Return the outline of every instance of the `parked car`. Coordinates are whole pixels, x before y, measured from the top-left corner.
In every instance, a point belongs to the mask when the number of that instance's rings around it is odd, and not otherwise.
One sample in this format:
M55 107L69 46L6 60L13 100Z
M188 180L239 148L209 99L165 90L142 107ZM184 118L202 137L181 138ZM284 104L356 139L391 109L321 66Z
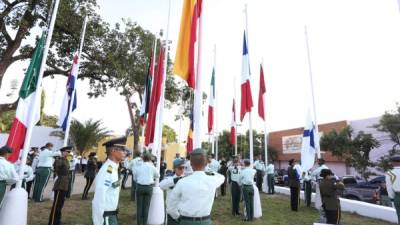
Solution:
M376 204L379 203L380 199L380 191L379 187L371 185L367 185L365 182L363 183L356 179L356 177L352 176L344 176L339 179L344 183L345 187L345 188L342 194L342 197L348 199L362 201Z

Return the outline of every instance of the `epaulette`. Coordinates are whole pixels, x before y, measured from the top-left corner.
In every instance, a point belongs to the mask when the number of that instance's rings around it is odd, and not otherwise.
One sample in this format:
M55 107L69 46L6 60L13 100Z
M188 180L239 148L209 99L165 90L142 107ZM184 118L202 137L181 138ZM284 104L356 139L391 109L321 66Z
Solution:
M113 169L113 168L110 164L107 168L107 172L110 173L112 173Z
M212 172L205 172L206 175L210 176L214 176L215 174Z

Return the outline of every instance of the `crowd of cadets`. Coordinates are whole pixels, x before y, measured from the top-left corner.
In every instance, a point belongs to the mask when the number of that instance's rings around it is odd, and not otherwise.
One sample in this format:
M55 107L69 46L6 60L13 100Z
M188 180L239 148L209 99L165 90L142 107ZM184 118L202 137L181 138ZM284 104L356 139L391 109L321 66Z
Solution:
M268 194L274 194L274 166L271 161L266 166L261 156L257 156L252 167L249 160L236 156L227 161L223 158L217 162L213 154L207 155L203 149L196 149L184 159L178 153L173 162L173 171L168 173L166 163L161 159L160 171L156 169L156 159L152 154L146 151L142 153L134 153L130 161L127 156L126 138L117 138L104 143L108 159L101 165L96 158L96 153L91 152L85 162L84 175L86 182L82 196L83 200L88 199L88 193L94 181L97 181L92 205L92 219L94 225L117 224L118 204L120 188L126 188L126 182L132 174L131 201L136 201L136 217L138 225L146 225L148 216L153 187L156 181L160 180L159 187L166 192L166 199L167 225L211 224L211 209L219 187L222 195L226 194L227 182L230 188L232 216L241 216L240 209L240 200L244 199L245 213L243 220L248 221L254 220L254 195L253 182L260 191L265 182ZM73 155L73 146L62 147L59 151L53 151L52 143L48 143L40 149L34 147L29 154L23 175L22 187L26 189L29 197L33 185L32 200L36 202L43 202L43 192L50 178L52 170L56 178L53 186L54 200L49 219L49 225L56 225L61 224L61 214L65 198L69 198L73 189L75 177L75 173L79 159ZM345 187L326 165L324 159L318 159L318 166L315 170L302 171L300 164L291 158L288 169L288 183L290 190L290 206L293 211L297 211L300 201L300 190L303 183L306 206L311 207L311 194L314 186L316 191L315 206L320 211L320 222L331 224L339 224L341 215L339 196ZM6 160L12 149L4 145L0 150L0 207L6 191L7 184L12 184L12 189L18 180L19 163L12 164ZM400 219L400 156L393 156L392 161L393 169L386 173L386 184L389 197L393 204Z

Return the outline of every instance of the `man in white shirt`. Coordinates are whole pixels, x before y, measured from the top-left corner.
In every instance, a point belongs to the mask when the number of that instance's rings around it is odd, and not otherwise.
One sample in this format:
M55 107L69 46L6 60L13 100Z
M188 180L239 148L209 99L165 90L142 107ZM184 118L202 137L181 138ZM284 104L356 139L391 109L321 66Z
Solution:
M256 174L256 170L252 168L251 169L251 165L250 160L246 159L244 161L245 168L241 171L239 179L239 183L240 183L242 187L243 197L245 202L246 210L246 216L245 221L252 221L254 216L254 187L253 189L254 178Z
M147 152L143 152L143 163L134 169L133 173L136 184L137 213L137 225L147 225L148 214L149 210L150 202L152 196L153 188L156 178L157 180L160 176L159 172L154 165L151 160L151 153Z
M186 157L185 163L184 165L185 169L184 174L185 172L185 176L191 175L193 172L193 171L190 161L190 155L189 153Z
M95 180L96 184L94 196L92 203L92 219L93 225L118 225L117 217L117 213L119 196L121 183L120 182L118 171L119 164L125 157L126 152L125 149L126 138L124 137L119 138L113 139L103 144L103 146L106 146L107 158L106 162L103 164L98 173Z
M76 166L78 163L79 162L76 156L72 151L71 153L70 151L69 156L67 156L67 160L69 161L69 175L68 173L69 179L69 188L66 194L66 198L70 198L71 195L73 191L73 188L75 180L75 172Z
M209 158L209 162L210 161L208 166L210 170L210 171L214 172L218 172L218 171L220 167L220 163L215 159L215 155L214 154L210 154Z
M18 175L16 172L14 165L10 163L7 159L10 153L12 153L12 149L7 146L3 146L0 150L0 207L6 191L6 187L7 183L12 184L18 181Z
M273 161L270 161L269 165L267 167L267 172L266 170L267 175L268 187L268 194L274 194L275 174L274 165Z
M43 192L47 184L50 177L54 161L54 157L61 156L61 152L54 152L52 151L53 147L53 143L47 143L39 154L37 167L35 171L36 176L35 177L35 181L33 193L33 200L36 202L42 202L43 200Z
M256 171L256 185L259 191L262 191L262 187L263 179L266 169L266 167L264 161L262 159L262 155L258 155L260 156L256 157L256 161L254 163L254 167Z
M159 185L161 189L166 191L167 194L166 199L166 205L170 204L169 203L169 197L170 193L173 189L176 184L184 175L184 165L185 161L182 159L176 158L173 162L174 174L173 176L169 176L162 180ZM174 219L168 213L167 215L167 225L179 225L178 221Z
M228 168L228 180L230 184L231 190L232 216L236 216L240 215L240 211L239 207L241 198L241 190L239 182L240 174L242 168L240 164L239 159L237 156L235 156L232 164Z
M192 175L183 178L177 183L172 191L169 195L169 203L167 206L167 213L175 220L180 220L180 225L211 225L211 212L215 194L217 188L224 182L225 178L223 175L213 172L206 172L204 171L207 161L205 151L202 149L195 149L191 154L191 164L194 171Z
M136 195L136 183L134 177L134 170L135 170L137 166L141 165L143 162L142 158L140 157L140 153L138 152L134 152L134 158L130 160L129 165L128 163L128 168L130 169L132 173L131 180L132 183L131 188L131 201L135 201Z

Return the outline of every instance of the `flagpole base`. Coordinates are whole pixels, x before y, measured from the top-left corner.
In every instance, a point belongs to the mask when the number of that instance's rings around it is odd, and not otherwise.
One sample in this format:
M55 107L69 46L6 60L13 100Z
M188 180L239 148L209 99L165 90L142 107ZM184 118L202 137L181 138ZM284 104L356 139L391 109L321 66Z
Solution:
M4 198L3 203L0 209L0 224L15 225L27 225L27 221L28 199L28 195L25 189L21 188L15 188L7 193Z
M163 194L164 194L160 187L157 186L153 188L153 191L149 209L148 220L148 224L151 225L160 225L164 224L165 220L164 198Z

